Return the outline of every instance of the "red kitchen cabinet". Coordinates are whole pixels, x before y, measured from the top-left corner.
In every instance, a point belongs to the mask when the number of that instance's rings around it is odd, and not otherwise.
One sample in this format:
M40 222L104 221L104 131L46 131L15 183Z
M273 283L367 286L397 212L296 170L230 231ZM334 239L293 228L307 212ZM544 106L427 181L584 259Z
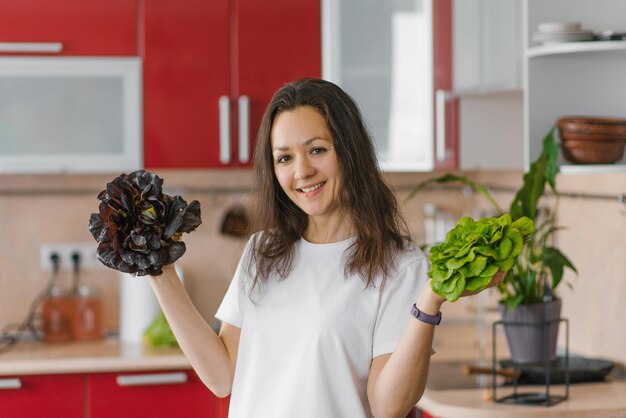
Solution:
M84 375L25 376L13 377L0 376L0 417L5 418L83 418L83 409Z
M0 0L0 53L4 54L35 53L40 52L76 56L88 55L95 56L130 56L137 55L137 0L58 0L52 1L30 0ZM63 46L60 52L34 50L28 49L31 43L59 43Z
M228 399L220 399L215 396L204 385L193 371L189 370L182 371L151 372L139 373L95 373L87 375L86 394L87 418L133 418L138 416L154 418L167 418L183 416L187 418L226 418Z
M321 73L321 29L319 0L237 0L142 0L140 22L141 32L140 53L144 59L144 106L145 164L147 168L205 168L249 166L255 135L264 110L275 90L288 81L303 77L319 77Z

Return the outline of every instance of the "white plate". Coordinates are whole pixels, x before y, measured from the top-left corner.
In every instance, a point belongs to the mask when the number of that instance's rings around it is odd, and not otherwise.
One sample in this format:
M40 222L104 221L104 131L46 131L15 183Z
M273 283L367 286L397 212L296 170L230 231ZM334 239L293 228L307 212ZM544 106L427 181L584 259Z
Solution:
M593 40L594 36L592 31L578 31L580 32L560 33L556 33L550 34L540 33L536 32L533 36L533 40L536 42L565 42L588 41Z
M581 22L545 22L538 24L538 28L539 32L544 33L562 32L566 32L579 31L581 28Z

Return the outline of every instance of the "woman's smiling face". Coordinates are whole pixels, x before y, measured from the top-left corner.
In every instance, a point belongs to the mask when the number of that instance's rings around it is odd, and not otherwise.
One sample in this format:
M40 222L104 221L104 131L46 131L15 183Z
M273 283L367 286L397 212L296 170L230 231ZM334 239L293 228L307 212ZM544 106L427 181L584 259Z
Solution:
M290 199L301 209L311 217L322 217L327 221L332 218L340 216L340 209L339 198L341 186L341 173L333 140L328 130L326 122L322 115L314 108L310 106L301 106L289 111L284 111L277 116L273 124L271 132L271 143L275 174L281 187Z

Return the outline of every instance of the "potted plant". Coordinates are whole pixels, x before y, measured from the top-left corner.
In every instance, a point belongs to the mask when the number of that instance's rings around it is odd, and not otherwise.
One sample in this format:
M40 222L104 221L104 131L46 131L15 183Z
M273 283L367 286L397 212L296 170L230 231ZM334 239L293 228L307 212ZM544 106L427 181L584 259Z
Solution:
M557 161L558 147L554 138L554 127L544 137L542 153L530 166L529 170L523 177L523 184L517 191L509 208L509 213L513 221L525 216L535 221L535 230L502 283L497 288L500 295L500 310L504 324L512 360L523 363L545 361L545 346L549 348L548 353L550 361L555 359L556 344L561 307L561 302L556 293L557 286L561 285L565 267L577 272L575 266L552 242L553 234L562 228L556 226L556 208L558 204L558 196L555 180L558 169ZM466 177L453 174L448 174L419 183L406 198L412 197L421 189L432 183L463 183L487 198L499 213L504 213L486 187L474 182ZM557 198L552 208L542 205L547 185ZM511 322L529 324L507 326Z

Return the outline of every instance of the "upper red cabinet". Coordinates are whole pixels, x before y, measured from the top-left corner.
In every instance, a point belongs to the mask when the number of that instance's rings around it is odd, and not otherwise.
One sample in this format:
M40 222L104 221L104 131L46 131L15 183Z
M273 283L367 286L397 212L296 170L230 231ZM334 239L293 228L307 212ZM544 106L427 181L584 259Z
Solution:
M250 137L250 144L253 144L264 111L276 90L286 83L304 77L321 77L321 8L319 0L273 0L269 1L247 0L237 0L236 15L237 36L235 68L236 73L236 88L230 95L240 103L248 97L250 101L248 116L245 108L239 107L238 112L236 151L236 164L246 164L245 159L246 152L241 148L246 146L246 136ZM246 127L246 120L250 120L248 132L241 133L241 129Z
M252 157L254 138L264 110L275 90L288 81L303 77L320 77L321 71L320 0L272 0L268 1L246 0L143 0L140 22L143 32L140 50L144 60L144 101L145 165L149 168L203 168L249 166Z
M62 0L52 1L30 0L0 0L0 54L38 53L77 56L87 55L118 56L130 56L137 55L137 4L135 0L109 0L105 1L89 0Z

